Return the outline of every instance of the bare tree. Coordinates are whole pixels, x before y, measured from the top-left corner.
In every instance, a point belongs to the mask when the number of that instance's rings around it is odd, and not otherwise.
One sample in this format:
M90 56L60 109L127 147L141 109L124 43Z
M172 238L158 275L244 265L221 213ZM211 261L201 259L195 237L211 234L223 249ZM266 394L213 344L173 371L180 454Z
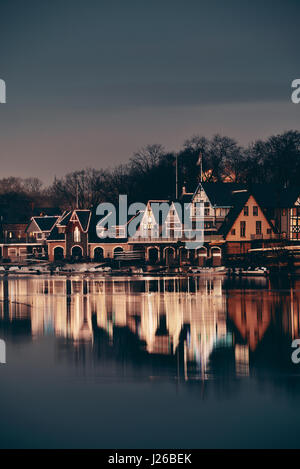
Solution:
M39 194L42 192L43 188L43 184L41 180L39 178L35 177L30 177L23 180L22 185L24 192L28 193L29 194Z
M4 193L13 192L18 193L23 192L22 181L23 180L19 177L6 177L8 178L4 178L0 179L0 193Z
M64 208L90 208L97 205L102 201L105 200L105 183L106 173L102 170L96 170L91 168L87 168L79 171L75 171L66 175L63 178L55 180L50 190L58 205Z
M139 173L145 173L150 170L154 167L158 165L162 157L165 153L163 146L159 144L154 144L152 145L148 145L142 148L136 152L130 160L130 164L133 170L135 170Z

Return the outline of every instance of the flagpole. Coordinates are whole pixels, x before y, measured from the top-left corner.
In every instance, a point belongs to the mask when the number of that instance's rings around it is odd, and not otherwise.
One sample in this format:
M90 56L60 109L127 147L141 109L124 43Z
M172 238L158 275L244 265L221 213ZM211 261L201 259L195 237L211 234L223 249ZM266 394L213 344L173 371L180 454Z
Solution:
M203 157L202 153L200 153L201 159L200 175L200 181L202 184L203 180L203 174L202 161Z
M203 169L202 164L203 156L202 152L199 152L199 156L196 164L198 166L200 166L200 183L204 182L203 181Z
M176 200L178 200L178 156L176 153Z
M80 208L78 207L79 203L79 196L78 183L78 179L76 182L76 209Z

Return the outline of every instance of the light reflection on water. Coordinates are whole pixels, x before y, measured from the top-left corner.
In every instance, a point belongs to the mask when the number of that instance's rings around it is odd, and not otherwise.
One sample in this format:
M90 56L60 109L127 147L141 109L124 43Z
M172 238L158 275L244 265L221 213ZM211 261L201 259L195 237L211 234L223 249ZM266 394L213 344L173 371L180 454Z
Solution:
M178 392L178 385L182 386L187 400L196 393L198 400L208 395L217 401L235 395L244 379L249 386L255 385L255 393L272 396L274 407L278 406L277 397L289 396L288 401L300 395L299 369L291 362L291 341L299 336L300 292L300 280L288 282L280 287L271 284L267 278L229 280L218 275L183 278L103 278L95 276L11 277L0 279L0 337L8 343L7 383L11 383L24 368L31 381L30 386L35 386L35 368L39 377L48 371L49 386L56 390L55 380L67 376L69 393L78 386L84 386L84 392L94 393L94 386L109 382L114 392L123 392L122 384L171 383ZM193 440L182 437L182 445L188 448ZM0 408L6 397L5 387L0 394ZM220 446L216 438L208 441L207 446ZM15 436L6 445L22 440L22 435ZM55 352L54 363L48 358L52 353L53 339ZM159 389L157 398L168 399ZM153 389L147 388L145 398L153 393ZM57 399L61 407L64 400L60 395ZM232 442L239 437L232 434ZM246 395L249 403L253 397ZM26 356L29 349L33 355ZM39 367L44 360L44 369ZM130 405L130 397L126 405Z

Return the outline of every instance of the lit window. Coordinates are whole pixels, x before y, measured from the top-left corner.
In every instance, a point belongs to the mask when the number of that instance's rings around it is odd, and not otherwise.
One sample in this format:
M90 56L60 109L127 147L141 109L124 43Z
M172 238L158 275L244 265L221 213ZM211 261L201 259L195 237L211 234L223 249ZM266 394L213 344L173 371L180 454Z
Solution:
M257 235L261 235L262 230L261 221L256 221L256 233Z
M299 240L300 238L300 212L298 207L294 207L291 211L290 233L290 238L292 239Z
M74 242L80 242L81 240L81 236L79 228L76 226L74 230Z
M240 237L245 237L246 235L246 223L245 221L241 221L240 224Z

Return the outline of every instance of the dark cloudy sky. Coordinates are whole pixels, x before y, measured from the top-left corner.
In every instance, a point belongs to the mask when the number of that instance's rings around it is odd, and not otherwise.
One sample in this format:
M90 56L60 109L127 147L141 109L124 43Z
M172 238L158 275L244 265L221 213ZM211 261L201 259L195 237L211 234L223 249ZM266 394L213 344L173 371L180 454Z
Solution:
M7 105L0 105L0 137L1 177L12 175L28 176L37 175L47 182L66 172L88 166L107 167L126 161L137 148L148 143L160 143L170 150L178 150L184 139L195 134L211 135L218 133L235 137L242 143L289 129L300 129L300 105L291 104L291 80L300 77L299 46L299 26L300 0L36 0L0 0L0 77L7 83Z

